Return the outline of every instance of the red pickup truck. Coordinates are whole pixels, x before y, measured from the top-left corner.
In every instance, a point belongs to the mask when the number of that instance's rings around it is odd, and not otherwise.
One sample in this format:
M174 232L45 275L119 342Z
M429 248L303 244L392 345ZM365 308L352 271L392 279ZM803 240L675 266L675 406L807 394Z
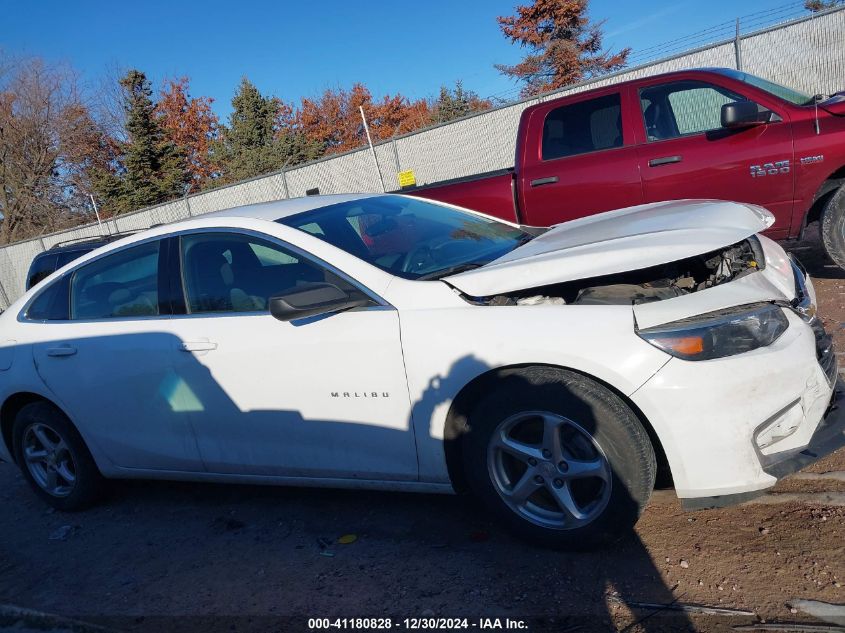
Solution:
M811 96L732 69L697 69L649 77L570 95L528 107L522 114L518 132L514 168L415 188L406 192L463 206L526 225L546 226L608 210L669 199L700 198L732 200L758 204L770 210L777 220L767 234L776 239L799 237L808 223L821 219L821 239L827 254L845 269L845 94Z

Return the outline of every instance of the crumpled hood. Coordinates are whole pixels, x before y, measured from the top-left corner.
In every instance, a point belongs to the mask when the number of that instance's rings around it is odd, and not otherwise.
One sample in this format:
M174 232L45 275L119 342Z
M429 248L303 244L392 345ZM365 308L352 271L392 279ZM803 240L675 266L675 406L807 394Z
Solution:
M771 226L775 220L772 214L757 205L713 200L681 200L641 205L591 216L556 225L528 243L480 268L446 277L445 281L470 296L485 296L645 268L709 252L740 241Z

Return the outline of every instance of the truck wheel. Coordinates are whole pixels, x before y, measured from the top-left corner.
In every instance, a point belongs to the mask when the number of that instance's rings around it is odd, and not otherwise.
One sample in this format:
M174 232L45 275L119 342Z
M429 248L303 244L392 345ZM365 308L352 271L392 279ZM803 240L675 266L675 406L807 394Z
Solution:
M519 536L541 545L563 549L587 549L612 542L630 533L653 490L656 472L655 454L647 434L637 417L621 398L599 383L575 372L543 367L517 369L507 376L501 386L481 400L468 417L468 431L463 438L465 473L471 490L503 523Z
M99 499L104 488L104 480L79 433L63 413L46 402L35 402L22 407L16 417L13 429L14 449L17 462L24 475L39 497L58 510L73 511L89 507Z
M826 204L821 217L820 230L823 247L828 257L841 268L845 270L845 186L841 186L834 194Z

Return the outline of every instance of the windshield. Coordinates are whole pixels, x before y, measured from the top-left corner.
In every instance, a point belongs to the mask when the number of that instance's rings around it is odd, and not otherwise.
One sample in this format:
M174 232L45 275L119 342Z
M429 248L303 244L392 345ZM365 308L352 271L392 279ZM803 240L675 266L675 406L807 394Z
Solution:
M489 263L532 239L528 233L504 223L416 198L394 195L384 195L344 202L279 219L279 223L305 231L390 273L408 279L435 279Z
M811 96L798 91L750 74L731 70L725 69L723 73L771 94L779 98L796 105L809 105L813 103L813 99Z

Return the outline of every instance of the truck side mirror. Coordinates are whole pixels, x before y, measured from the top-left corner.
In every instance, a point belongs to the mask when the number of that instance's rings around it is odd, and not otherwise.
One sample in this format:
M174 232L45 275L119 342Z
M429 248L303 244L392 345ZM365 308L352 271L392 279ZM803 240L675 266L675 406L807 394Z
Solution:
M722 128L735 129L749 127L763 124L767 122L770 113L766 111L761 112L758 104L752 101L745 100L728 103L721 106L721 124Z

